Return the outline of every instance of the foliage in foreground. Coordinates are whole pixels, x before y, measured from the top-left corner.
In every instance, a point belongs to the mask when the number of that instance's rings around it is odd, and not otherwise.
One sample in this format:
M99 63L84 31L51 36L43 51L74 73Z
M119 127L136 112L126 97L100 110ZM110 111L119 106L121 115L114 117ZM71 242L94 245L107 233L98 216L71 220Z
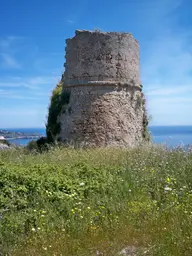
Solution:
M28 143L25 147L28 151L40 152L38 153L40 153L45 151L49 149L50 145L49 145L50 143L46 137L41 137L37 140L33 140Z
M12 144L8 141L6 140L0 140L0 144L3 144L9 146Z
M103 252L103 255L114 255L123 248L129 245L148 248L149 255L182 256L192 256L192 154L190 150L186 152L181 149L174 150L152 147L129 150L98 149L92 150L78 150L59 148L55 147L42 154L30 154L22 149L0 152L0 251L4 256L8 252L12 255L64 255L68 256L77 255L96 255L96 252Z

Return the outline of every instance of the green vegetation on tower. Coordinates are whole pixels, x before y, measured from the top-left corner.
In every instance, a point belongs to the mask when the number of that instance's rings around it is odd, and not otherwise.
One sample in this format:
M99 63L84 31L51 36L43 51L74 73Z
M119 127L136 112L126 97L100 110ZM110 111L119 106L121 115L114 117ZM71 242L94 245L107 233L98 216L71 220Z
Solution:
M70 95L70 89L63 89L63 81L61 81L56 87L53 91L52 94L50 101L50 105L48 111L48 116L47 120L46 129L47 139L48 143L54 143L56 139L56 135L58 135L60 131L60 123L58 119L61 112L64 112L66 108L69 103Z

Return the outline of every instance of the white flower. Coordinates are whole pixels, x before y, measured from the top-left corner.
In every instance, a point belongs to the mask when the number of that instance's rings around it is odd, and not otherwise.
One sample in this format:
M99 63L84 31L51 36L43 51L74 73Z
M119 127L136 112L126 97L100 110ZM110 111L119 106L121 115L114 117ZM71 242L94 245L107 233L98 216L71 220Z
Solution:
M166 186L164 189L166 191L172 191L172 188Z
M79 186L84 186L86 184L83 182L79 184L81 185Z

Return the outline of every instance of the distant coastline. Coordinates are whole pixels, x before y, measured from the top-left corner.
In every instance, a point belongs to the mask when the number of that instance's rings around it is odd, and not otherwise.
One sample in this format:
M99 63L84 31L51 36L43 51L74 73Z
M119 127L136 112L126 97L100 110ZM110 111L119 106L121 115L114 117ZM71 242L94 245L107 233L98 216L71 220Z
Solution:
M9 137L4 138L7 140L24 139L38 139L42 136L40 135L33 135L29 136L23 136Z
M149 125L149 130L151 134L153 142L159 144L166 143L169 147L173 147L181 145L187 145L191 144L192 146L192 126L190 125L172 125L168 126L164 125ZM39 139L38 138L46 136L46 129L44 128L10 128L4 129L0 128L0 131L5 130L13 134L17 132L17 136L10 136L6 138L11 144L14 144L19 146L23 146L27 145L30 141L35 140ZM0 134L0 136L4 136L1 133Z
M37 139L41 137L43 135L39 133L29 132L18 131L1 129L0 129L0 136L4 138L6 140L24 139Z

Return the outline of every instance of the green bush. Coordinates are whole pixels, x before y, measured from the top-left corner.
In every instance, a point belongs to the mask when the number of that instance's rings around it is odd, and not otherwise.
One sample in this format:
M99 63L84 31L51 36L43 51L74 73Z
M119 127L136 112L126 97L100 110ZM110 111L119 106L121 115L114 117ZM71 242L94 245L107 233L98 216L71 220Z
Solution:
M11 143L9 141L5 140L0 140L0 144L5 144L3 145L11 146Z
M33 151L42 152L46 150L48 150L48 141L46 137L42 137L37 140L33 140L28 143L26 147L26 149L30 150L28 151Z
M33 151L31 150L37 151L38 149L37 141L35 140L33 140L29 142L26 147L28 150Z
M150 116L148 116L146 106L146 100L144 95L142 92L142 98L141 100L143 108L144 115L143 118L143 137L146 142L151 142L151 136L148 126L149 128L149 122L151 121L152 117Z
M46 128L47 139L49 143L54 143L56 135L59 134L60 130L60 124L58 120L58 118L61 112L65 111L65 109L69 103L70 97L70 90L68 89L63 89L63 82L60 82L53 91L52 94L50 102L50 104L48 112L48 117L47 121Z

